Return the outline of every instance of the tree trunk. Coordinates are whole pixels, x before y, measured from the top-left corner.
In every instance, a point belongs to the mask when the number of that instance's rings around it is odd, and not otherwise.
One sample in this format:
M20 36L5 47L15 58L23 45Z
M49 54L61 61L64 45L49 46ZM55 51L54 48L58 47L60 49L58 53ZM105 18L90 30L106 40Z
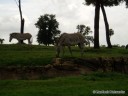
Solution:
M100 5L99 0L96 0L95 12L94 25L94 48L99 48L99 20L100 16L99 18L100 14Z
M109 34L109 26L106 14L103 4L101 4L101 7L104 19L106 31L106 39L108 47L108 48L112 48L112 47Z
M19 0L19 9L21 22L20 33L23 34L24 32L24 23L25 21L23 17L22 17L21 4L21 0ZM21 41L18 42L21 44L23 44L24 43L22 39Z

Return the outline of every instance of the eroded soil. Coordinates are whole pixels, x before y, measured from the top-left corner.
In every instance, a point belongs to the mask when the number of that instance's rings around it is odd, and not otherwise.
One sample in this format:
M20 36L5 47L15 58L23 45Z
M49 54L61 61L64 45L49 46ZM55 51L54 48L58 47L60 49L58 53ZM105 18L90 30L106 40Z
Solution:
M128 58L119 57L117 58L104 58L98 57L100 58L85 58L87 59L79 58L71 59L54 58L52 61L52 63L45 66L20 66L22 67L12 66L0 67L0 79L3 80L9 79L18 80L31 79L29 80L38 79L45 79L54 77L67 76L79 75L83 74L83 75L92 73L93 72L99 71L106 72L110 71L114 72L118 72L128 74Z

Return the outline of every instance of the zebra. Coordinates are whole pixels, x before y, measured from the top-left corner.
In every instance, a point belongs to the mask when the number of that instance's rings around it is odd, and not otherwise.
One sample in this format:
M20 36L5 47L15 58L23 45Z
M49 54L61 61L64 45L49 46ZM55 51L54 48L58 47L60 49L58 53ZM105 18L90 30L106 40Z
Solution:
M32 40L32 35L29 33L22 33L24 34L18 33L11 33L10 36L9 42L12 42L10 41L14 38L18 40L19 41L28 39L26 40L28 40L28 44L31 44L32 42L31 38Z
M59 56L61 49L63 49L63 56L64 54L64 47L67 46L69 50L71 55L72 55L72 51L70 46L77 45L78 45L81 51L81 56L83 56L83 50L84 52L83 48L84 50L84 44L86 41L85 42L85 38L81 33L77 32L79 33L75 33L67 34L69 33L64 33L60 36L56 42L56 57L60 57Z
M0 44L3 44L4 39L1 39L0 37Z

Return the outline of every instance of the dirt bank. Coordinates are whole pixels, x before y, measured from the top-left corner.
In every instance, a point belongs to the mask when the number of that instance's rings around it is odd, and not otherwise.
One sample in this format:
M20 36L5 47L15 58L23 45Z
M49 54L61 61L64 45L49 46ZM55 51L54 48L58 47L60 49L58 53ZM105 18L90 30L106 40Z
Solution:
M99 71L106 72L110 71L123 73L128 74L128 58L119 57L117 58L104 58L98 57L100 58L85 58L87 59L80 58L66 59L58 58L54 58L52 62L52 64L49 64L45 66L21 66L23 67L12 66L0 67L0 78L1 80L10 79L16 80L23 79L45 79L54 77L63 76L70 76L75 75L88 74L92 72Z

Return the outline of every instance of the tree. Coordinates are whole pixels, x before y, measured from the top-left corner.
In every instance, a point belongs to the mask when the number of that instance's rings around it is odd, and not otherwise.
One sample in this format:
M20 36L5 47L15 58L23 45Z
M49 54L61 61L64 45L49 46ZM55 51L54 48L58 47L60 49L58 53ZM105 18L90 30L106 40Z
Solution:
M88 26L86 26L82 24L81 25L77 25L76 29L78 29L77 33L78 32L79 32L83 34L84 35L89 35L87 34L92 33L91 28Z
M123 0L126 4L126 8L128 8L128 0Z
M81 24L82 25L77 25L78 32L83 33L85 28L86 28L86 26Z
M106 32L106 40L109 48L113 48L112 47L109 34L109 26L106 13L105 10L103 3L101 3L101 8L103 15L105 24Z
M52 44L53 44L54 40L54 37L59 34L60 34L60 31L58 29L59 24L55 18L55 15L51 14L52 15L46 14L41 16L38 18L37 24L36 22L35 26L39 29L37 36L37 41L39 44L43 44L47 46L47 45Z
M20 29L20 33L23 34L24 32L24 26L25 20L22 15L21 4L21 0L15 0L16 3L19 9L20 15L21 25ZM23 40L22 39L19 43L23 44Z
M94 27L94 48L99 48L99 23L100 9L101 8L103 15L105 24L106 32L106 40L109 48L112 48L111 41L110 43L109 30L109 26L108 22L107 17L104 6L110 6L108 7L120 5L118 4L123 0L85 0L85 4L87 5L91 5L91 4L95 6L95 12Z
M101 7L101 8L103 15L105 24L106 32L106 39L108 46L108 48L112 48L112 47L110 39L109 33L110 29L109 31L109 26L106 13L104 6L110 6L108 7L115 6L120 5L118 4L122 1L120 0L112 0L104 1L106 0L102 0L100 1Z
M88 26L86 26L82 24L81 25L77 25L76 29L78 29L78 33L79 32L85 36L86 44L89 45L90 48L90 43L94 43L94 39L93 36L89 36L89 33L92 33L91 28Z
M85 0L85 4L89 6L90 4L91 6L91 4L95 6L95 11L94 24L94 48L99 48L99 24L100 10L100 5L99 0Z

